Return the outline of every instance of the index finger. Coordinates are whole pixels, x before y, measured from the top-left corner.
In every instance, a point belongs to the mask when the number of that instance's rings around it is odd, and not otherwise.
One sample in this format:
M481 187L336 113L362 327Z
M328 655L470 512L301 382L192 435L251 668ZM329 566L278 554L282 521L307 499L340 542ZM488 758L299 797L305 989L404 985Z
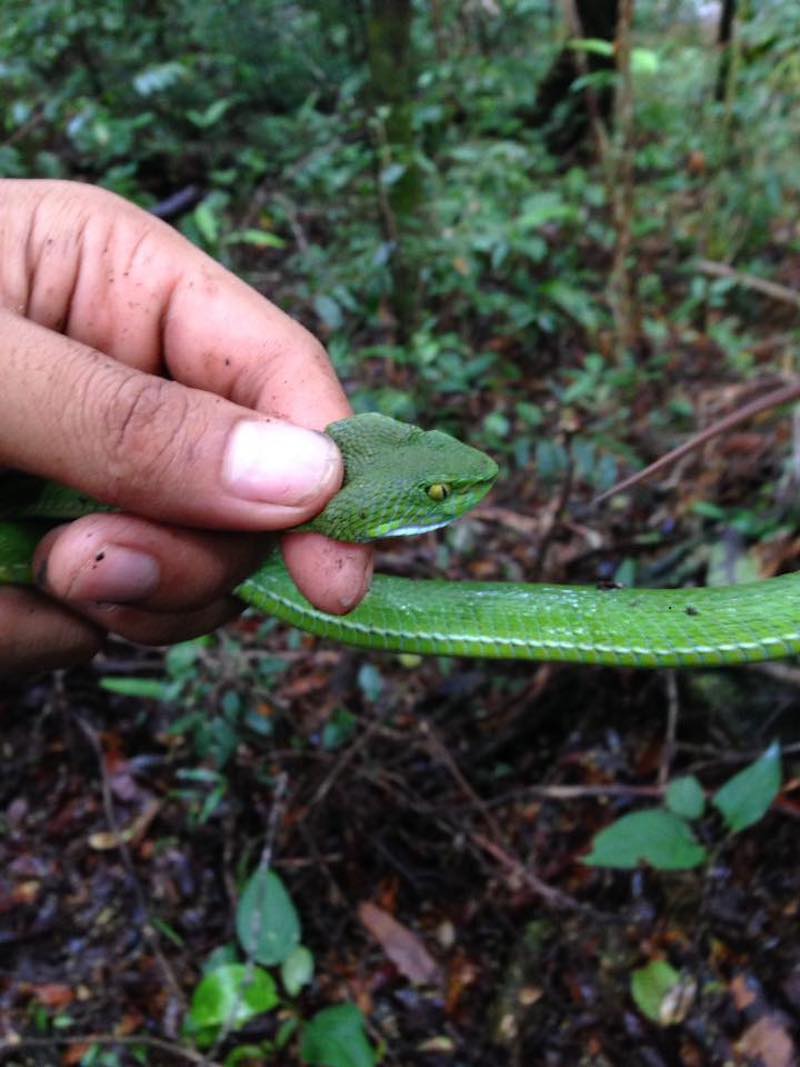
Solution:
M68 182L0 182L0 186L16 186L15 210L0 219L0 247L4 264L22 260L28 270L10 274L0 287L13 307L25 307L31 320L58 330L135 368L153 374L166 373L176 381L312 429L320 429L352 412L323 347L308 331L165 224L110 193ZM331 609L347 610L359 600L367 588L372 553L365 547L338 547L317 538L288 536L287 562L299 587L311 599ZM26 256L13 256L15 244Z

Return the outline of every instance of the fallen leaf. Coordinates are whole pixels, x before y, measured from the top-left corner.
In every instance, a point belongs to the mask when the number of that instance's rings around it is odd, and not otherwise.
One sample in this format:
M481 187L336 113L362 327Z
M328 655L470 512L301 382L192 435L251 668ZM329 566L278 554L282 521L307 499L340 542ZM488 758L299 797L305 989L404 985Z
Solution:
M358 910L359 919L368 931L381 946L386 955L397 968L401 974L414 984L434 984L440 982L441 976L439 967L416 934L399 922L388 913L370 902L366 901L360 904Z
M30 991L34 999L43 1006L55 1010L62 1010L74 1001L75 993L73 989L66 985L54 983L48 983L39 985L31 985Z
M62 1053L62 1062L65 1067L77 1067L92 1048L92 1043L90 1040L72 1045Z

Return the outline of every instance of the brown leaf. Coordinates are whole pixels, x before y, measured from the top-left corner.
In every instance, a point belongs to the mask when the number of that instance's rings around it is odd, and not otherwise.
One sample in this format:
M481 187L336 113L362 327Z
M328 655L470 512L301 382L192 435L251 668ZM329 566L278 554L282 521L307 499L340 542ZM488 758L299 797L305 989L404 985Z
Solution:
M413 984L434 984L439 982L441 978L439 967L416 934L399 922L388 913L370 902L366 901L359 905L358 913L360 921L381 946L386 955L403 975Z
M55 1010L62 1010L75 1000L75 992L70 986L54 983L35 985L30 986L32 995L38 1003L47 1008Z

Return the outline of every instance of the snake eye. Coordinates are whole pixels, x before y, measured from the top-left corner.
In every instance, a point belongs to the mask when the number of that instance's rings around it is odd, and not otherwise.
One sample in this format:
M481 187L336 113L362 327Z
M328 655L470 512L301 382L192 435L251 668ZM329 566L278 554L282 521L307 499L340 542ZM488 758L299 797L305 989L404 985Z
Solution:
M440 502L447 498L450 494L450 488L447 484L441 483L436 483L429 486L427 490L428 497L436 502Z

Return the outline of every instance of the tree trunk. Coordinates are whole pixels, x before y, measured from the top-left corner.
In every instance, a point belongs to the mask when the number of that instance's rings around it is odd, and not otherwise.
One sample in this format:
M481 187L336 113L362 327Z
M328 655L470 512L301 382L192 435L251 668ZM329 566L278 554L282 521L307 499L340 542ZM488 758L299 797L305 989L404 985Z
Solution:
M731 54L733 39L733 32L736 13L736 0L723 0L718 29L717 42L720 55L715 90L715 99L719 102L725 101L727 86L731 63Z
M606 56L590 52L584 54L566 46L557 56L539 87L536 103L531 119L533 124L544 128L547 146L554 154L563 155L578 146L589 131L594 118L607 123L611 116L614 93L611 84L578 93L571 91L574 81L584 73L594 74L603 71L614 72L615 66L614 54ZM566 0L569 22L577 31L571 30L570 36L603 40L614 43L620 0Z
M417 160L413 129L414 70L411 46L412 0L370 0L367 16L367 38L370 74L369 92L372 109L372 127L376 151L378 196L386 239L391 246L391 266L393 286L392 302L400 341L406 341L415 329L418 304L418 272L415 268L409 240L418 229L420 211L423 201L422 175Z

